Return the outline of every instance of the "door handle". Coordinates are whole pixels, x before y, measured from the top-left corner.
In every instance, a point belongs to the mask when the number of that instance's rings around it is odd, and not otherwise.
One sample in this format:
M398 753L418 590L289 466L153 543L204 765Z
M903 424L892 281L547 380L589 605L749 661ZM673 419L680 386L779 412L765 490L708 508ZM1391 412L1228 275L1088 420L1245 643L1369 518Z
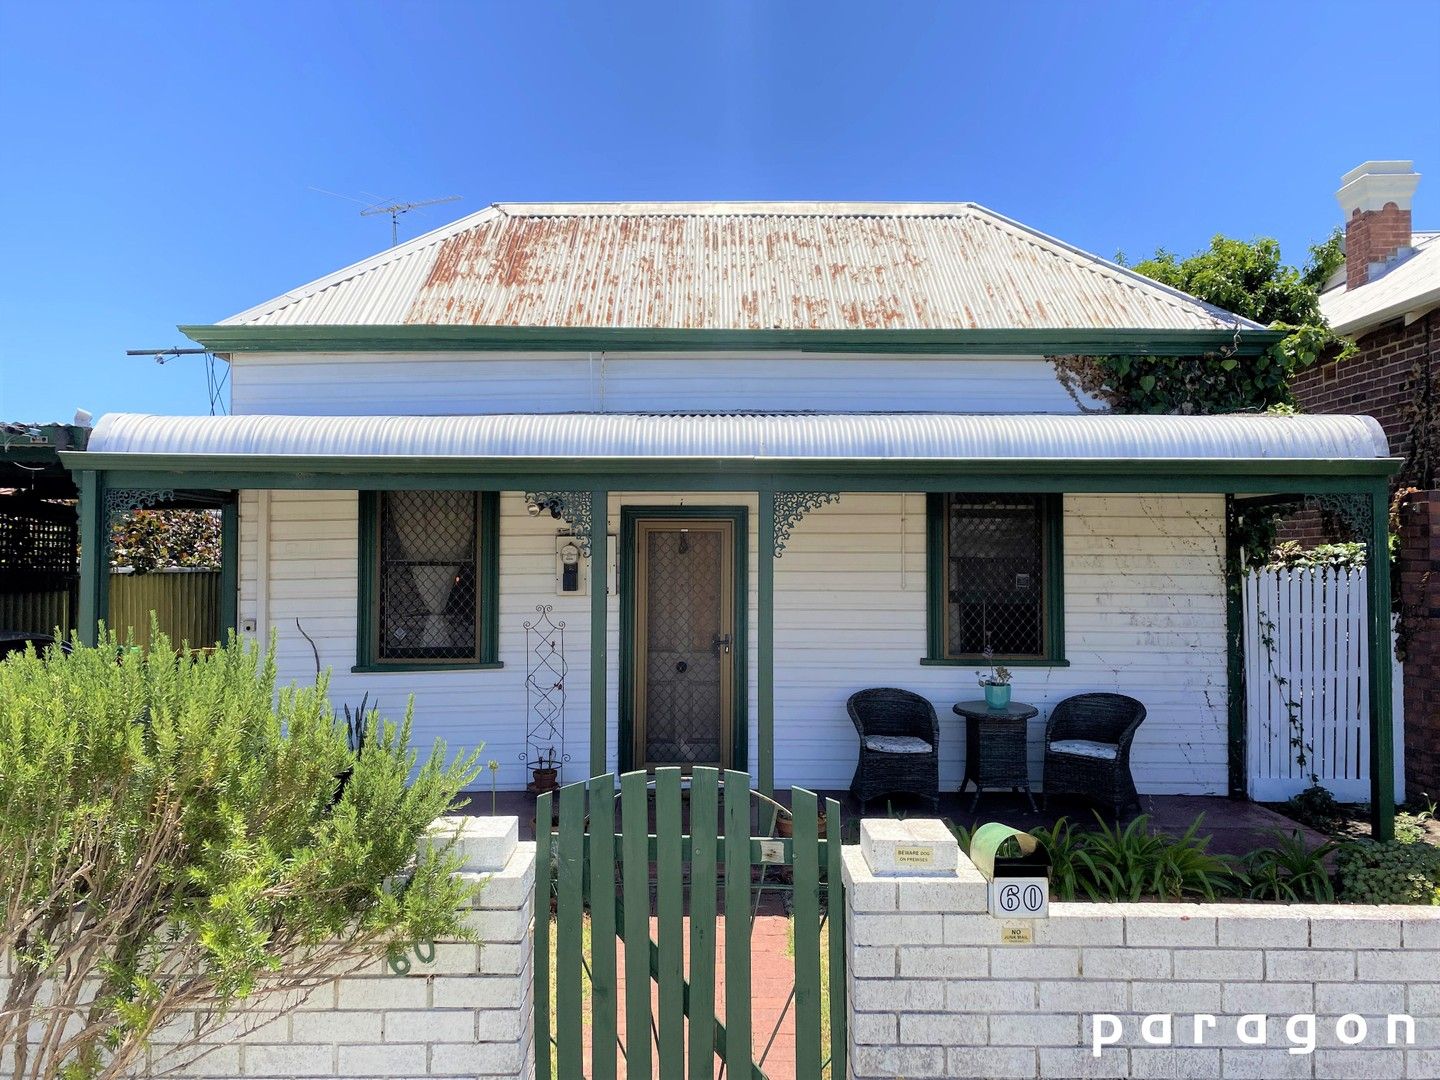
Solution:
M730 634L726 634L722 636L716 636L712 644L712 649L714 649L717 655L724 654L729 654L731 650L732 640Z

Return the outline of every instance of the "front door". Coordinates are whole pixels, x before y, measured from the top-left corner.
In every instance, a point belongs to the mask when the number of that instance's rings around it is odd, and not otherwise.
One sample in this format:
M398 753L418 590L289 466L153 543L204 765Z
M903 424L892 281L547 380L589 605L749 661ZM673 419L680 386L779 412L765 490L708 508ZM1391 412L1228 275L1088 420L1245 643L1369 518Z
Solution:
M630 541L631 618L627 622L632 664L629 692L632 766L639 768L711 766L725 768L732 763L737 664L736 555L737 522L732 511L714 515L674 516L663 512L634 516Z

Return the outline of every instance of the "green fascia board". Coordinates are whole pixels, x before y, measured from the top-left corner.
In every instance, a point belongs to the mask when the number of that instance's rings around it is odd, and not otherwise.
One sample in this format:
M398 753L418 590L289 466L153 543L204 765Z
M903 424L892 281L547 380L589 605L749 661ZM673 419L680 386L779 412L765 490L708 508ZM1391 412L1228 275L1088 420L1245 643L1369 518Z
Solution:
M937 491L960 481L982 490L1040 491L1266 493L1364 491L1397 472L1404 459L1260 459L1241 461L1206 459L1077 459L1064 461L1011 458L946 460L695 458L664 457L563 459L382 456L205 455L63 452L60 459L71 472L105 471L109 487L335 489L363 490L455 488L489 490L576 485L612 480L630 490L674 490L679 485L710 491L825 489L855 491Z
M515 350L552 351L695 351L763 350L768 351L912 353L916 354L1196 356L1224 350L1240 356L1258 356L1286 336L1281 330L1242 330L1237 341L1234 329L1196 330L1143 329L857 330L748 330L664 328L584 328L529 326L379 325L242 326L180 325L178 330L214 353L486 351Z

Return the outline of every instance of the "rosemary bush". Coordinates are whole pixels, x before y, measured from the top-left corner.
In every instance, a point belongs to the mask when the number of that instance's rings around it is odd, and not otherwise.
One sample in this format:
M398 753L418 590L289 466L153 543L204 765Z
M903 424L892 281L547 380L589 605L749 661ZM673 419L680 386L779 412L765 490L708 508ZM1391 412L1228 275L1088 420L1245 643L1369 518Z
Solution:
M275 1010L295 1007L307 992L392 951L443 936L464 936L456 908L470 900L470 888L452 874L456 862L446 837L424 842L431 822L446 811L475 773L473 757L448 761L439 743L421 765L410 745L410 723L370 723L356 754L347 745L347 730L326 701L326 680L276 691L273 655L234 640L211 655L176 655L160 634L148 655L118 651L109 633L98 647L15 656L0 665L0 894L5 898L0 948L13 955L13 970L0 1011L0 1044L13 1049L13 1077L115 1077L134 1070L150 1036L168 1020L166 1040L193 1046L224 1023L231 1008L244 1000ZM337 793L337 777L349 770L348 782Z

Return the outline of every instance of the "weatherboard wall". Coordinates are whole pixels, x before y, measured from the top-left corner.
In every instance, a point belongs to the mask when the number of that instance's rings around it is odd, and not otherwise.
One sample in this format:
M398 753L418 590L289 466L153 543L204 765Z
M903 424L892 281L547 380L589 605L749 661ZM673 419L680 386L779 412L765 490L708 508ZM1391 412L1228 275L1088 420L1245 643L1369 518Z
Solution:
M1071 693L1102 689L1132 694L1150 709L1133 746L1134 773L1142 793L1224 793L1227 762L1223 502L1220 496L1088 495L1065 497L1065 623L1068 666L1017 668L1014 697L1043 707L1031 730L1032 777L1039 781L1043 717L1051 705ZM275 491L241 496L241 618L275 626L281 680L313 678L317 662L300 629L313 638L321 667L332 669L332 699L357 704L364 693L388 715L399 716L413 694L417 743L442 738L454 748L485 744L484 757L500 762L499 787L522 787L526 708L524 622L544 603L566 622L568 778L588 773L589 597L555 595L554 519L529 517L518 491L501 495L499 669L444 672L355 673L358 502L354 491ZM922 665L926 636L924 495L848 495L802 519L775 571L775 767L777 784L830 788L848 787L855 760L855 735L844 708L849 693L866 686L899 685L928 695L941 715L942 786L954 787L961 776L963 736L950 704L979 695L974 668ZM751 494L614 494L609 505L610 533L616 535L622 505L730 505L749 509L748 714L752 770L756 755L756 497ZM619 678L619 606L612 596L609 614L609 762L614 768Z
M236 354L231 361L232 411L237 414L410 415L600 411L949 411L975 413L1073 413L1079 410L1047 360L1039 357L898 357L780 353L768 355L721 353L678 355L642 353L434 353L420 354Z

